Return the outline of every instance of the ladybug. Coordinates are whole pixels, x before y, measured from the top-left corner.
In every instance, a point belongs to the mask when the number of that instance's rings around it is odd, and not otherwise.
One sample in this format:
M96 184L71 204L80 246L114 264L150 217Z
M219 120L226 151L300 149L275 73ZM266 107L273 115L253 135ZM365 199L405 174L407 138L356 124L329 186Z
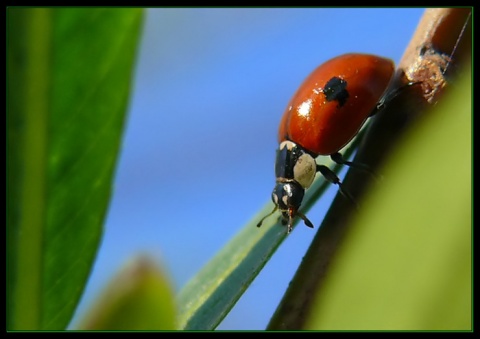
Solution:
M352 53L336 57L322 64L311 73L301 85L289 103L280 122L278 137L279 146L276 152L275 172L276 184L272 193L272 199L275 205L273 211L263 218L257 225L259 228L265 219L278 209L282 212L283 224L287 224L287 233L291 232L294 219L298 216L303 220L306 226L313 228L312 222L299 210L306 190L312 183L318 171L330 182L338 185L341 193L350 196L342 188L342 184L334 172L324 165L318 165L315 160L317 156L330 156L333 161L340 164L353 165L352 162L344 160L339 152L358 132L369 116L373 115L382 105L385 93L394 73L394 64L392 60L373 55Z

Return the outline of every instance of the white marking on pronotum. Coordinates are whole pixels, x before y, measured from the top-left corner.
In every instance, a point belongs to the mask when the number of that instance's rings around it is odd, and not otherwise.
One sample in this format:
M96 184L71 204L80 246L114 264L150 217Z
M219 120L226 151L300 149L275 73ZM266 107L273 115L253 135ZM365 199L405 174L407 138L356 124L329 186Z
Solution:
M315 177L316 173L316 164L315 159L310 155L304 152L298 159L293 169L294 175L294 179L304 188L308 188L312 183Z

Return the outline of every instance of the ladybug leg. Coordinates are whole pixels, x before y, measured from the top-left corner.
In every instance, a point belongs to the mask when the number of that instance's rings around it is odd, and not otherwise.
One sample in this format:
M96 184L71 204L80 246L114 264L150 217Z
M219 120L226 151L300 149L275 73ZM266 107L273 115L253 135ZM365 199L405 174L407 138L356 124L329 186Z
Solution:
M407 88L411 86L416 85L422 84L422 82L410 82L402 86L391 91L384 96L380 100L370 114L369 117L371 117L378 113L378 112L382 110L394 99L400 94Z
M304 223L307 227L314 228L313 223L302 213L298 211L297 212L296 214L304 221Z
M356 206L358 207L358 206L355 200L352 196L348 191L344 189L343 185L338 177L331 169L324 165L318 165L317 163L317 171L321 173L325 178L328 181L333 184L334 184L338 185L340 193L348 199Z
M362 163L355 162L349 161L343 158L342 154L337 152L330 155L331 159L336 163L342 165L346 165L351 167L354 168L360 169L370 173L375 177L375 173L373 173L369 166Z

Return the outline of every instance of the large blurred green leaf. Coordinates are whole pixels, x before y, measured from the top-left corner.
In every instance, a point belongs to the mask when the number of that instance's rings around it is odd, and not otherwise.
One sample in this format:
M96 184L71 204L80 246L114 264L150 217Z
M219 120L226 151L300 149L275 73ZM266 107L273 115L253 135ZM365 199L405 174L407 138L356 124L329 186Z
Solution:
M175 330L175 309L173 292L164 273L153 263L147 258L140 257L130 261L117 276L113 278L109 285L98 299L93 308L86 313L85 317L78 328L84 330Z
M7 8L7 272L7 329L62 329L67 326L85 285L102 234L102 225L109 201L113 174L121 139L142 15L142 9L129 9Z
M472 166L471 83L467 76L464 81L410 133L381 174L385 177L366 201L333 262L326 278L317 293L315 303L306 328L326 330L472 330L472 320Z

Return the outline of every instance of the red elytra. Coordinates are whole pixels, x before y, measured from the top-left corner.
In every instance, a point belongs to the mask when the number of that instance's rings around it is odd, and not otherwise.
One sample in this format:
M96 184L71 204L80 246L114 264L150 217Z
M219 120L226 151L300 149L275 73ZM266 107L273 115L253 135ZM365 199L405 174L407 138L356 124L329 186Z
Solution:
M337 152L347 144L358 132L366 120L375 109L377 104L382 97L394 73L394 64L392 60L373 55L352 53L336 57L322 64L309 75L299 88L289 103L280 123L278 138L279 142L287 140L293 141L315 155L330 155Z

